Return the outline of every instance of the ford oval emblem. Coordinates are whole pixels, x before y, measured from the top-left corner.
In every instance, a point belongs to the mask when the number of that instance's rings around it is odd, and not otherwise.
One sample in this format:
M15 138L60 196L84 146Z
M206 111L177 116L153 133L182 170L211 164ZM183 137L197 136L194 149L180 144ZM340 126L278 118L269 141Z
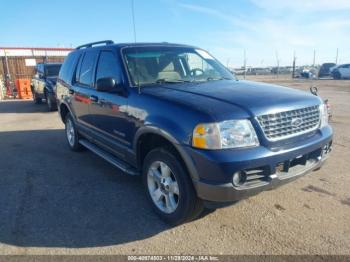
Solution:
M291 124L293 128L294 127L296 128L302 125L303 121L303 119L301 118L294 118L291 120Z

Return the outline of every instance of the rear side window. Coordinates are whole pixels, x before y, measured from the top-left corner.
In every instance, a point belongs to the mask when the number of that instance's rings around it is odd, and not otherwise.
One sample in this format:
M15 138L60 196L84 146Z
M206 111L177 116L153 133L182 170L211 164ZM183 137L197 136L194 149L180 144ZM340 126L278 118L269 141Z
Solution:
M97 58L98 52L94 51L87 51L84 56L80 67L80 71L78 79L77 78L79 84L86 86L92 86L93 79L94 73L93 75L94 71L95 62Z
M79 58L79 53L75 52L73 52L69 54L65 60L59 72L59 79L68 84L71 84L74 68L78 58Z
M100 54L99 60L98 62L96 76L96 80L103 78L111 77L118 81L120 80L120 71L119 64L116 58L112 52L110 51L102 51Z

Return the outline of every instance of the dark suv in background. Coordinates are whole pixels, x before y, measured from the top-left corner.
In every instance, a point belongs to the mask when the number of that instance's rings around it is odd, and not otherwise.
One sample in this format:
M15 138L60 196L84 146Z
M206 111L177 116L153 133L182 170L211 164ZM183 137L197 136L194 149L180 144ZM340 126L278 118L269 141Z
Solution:
M57 84L57 95L59 114L63 122L69 147L76 152L83 146L89 149L129 175L142 175L147 197L157 213L169 223L177 224L196 218L202 211L204 206L214 207L236 201L283 184L321 167L332 147L332 130L328 123L327 108L320 98L309 93L284 87L239 80L206 51L192 46L164 43L114 44L111 40L81 46L69 54L61 68Z
M41 103L44 98L46 102L49 110L50 111L57 110L57 106L56 99L54 91L57 79L62 63L38 63L35 69L35 74L31 82L31 88L34 102L37 104Z
M318 73L318 77L330 77L331 75L331 68L336 66L336 64L334 63L325 63L323 64L322 64L320 68Z

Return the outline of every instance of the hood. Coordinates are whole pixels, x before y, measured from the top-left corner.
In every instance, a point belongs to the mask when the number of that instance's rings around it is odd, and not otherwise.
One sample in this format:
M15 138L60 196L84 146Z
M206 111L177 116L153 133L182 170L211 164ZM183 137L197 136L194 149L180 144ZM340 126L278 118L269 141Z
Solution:
M161 86L155 89L161 88L174 90L191 95L192 104L204 99L211 100L207 103L212 108L211 111L220 110L215 106L219 103L213 103L213 100L226 104L230 104L243 110L251 116L256 116L264 114L275 113L281 111L286 111L311 106L320 104L321 102L320 98L307 92L281 86L247 81L224 80L220 81L212 81L201 83L170 84ZM149 87L149 93L155 87ZM198 97L193 97L194 94Z
M58 76L51 76L46 78L46 82L48 82L53 85L55 85L57 81Z

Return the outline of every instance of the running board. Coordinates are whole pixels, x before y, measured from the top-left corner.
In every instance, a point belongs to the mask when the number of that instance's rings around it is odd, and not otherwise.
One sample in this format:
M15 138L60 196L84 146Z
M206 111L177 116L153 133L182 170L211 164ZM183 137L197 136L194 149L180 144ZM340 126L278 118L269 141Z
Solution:
M107 161L111 164L129 175L140 175L140 173L134 168L127 164L108 152L100 148L94 144L85 139L81 139L80 141L79 139L79 143L94 153Z

